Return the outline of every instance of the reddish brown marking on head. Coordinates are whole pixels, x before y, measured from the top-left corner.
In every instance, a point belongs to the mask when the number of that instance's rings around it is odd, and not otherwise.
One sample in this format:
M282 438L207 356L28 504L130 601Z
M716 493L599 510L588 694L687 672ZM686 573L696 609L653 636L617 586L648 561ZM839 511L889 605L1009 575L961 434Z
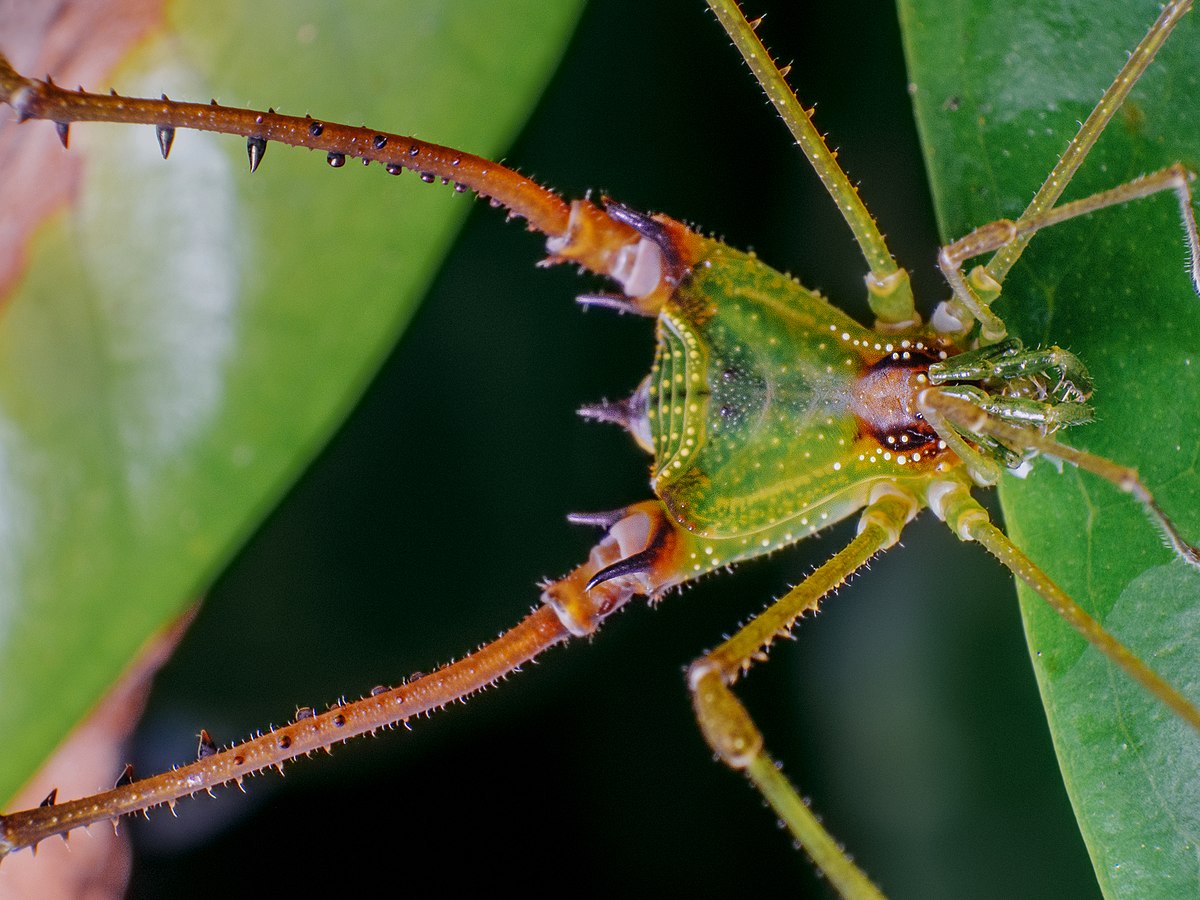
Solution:
M929 385L925 374L935 357L915 350L900 358L898 353L885 357L868 369L855 385L851 400L851 408L860 421L860 433L874 437L884 447L891 449L920 449L937 440L935 432L917 411L916 400L918 392Z

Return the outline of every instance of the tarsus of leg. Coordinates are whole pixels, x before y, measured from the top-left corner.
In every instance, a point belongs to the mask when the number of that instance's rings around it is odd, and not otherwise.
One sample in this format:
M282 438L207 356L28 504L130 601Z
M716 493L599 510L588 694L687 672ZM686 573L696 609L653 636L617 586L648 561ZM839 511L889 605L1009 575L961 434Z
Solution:
M939 265L956 298L981 325L984 340L994 341L1002 339L1006 333L1005 325L972 290L963 276L962 267L967 260L992 251L1002 251L1019 244L1023 248L1033 234L1040 230L1105 208L1143 198L1168 190L1174 191L1179 203L1187 248L1187 267L1195 292L1200 293L1200 237L1192 204L1191 182L1195 179L1194 173L1177 163L1113 188L1067 203L1044 212L1028 213L1016 221L1000 220L981 226L965 236L942 248L939 254ZM998 294L1001 282L994 280L990 264L972 274L972 281L986 283L992 296Z
M1134 653L1110 634L1059 587L996 527L985 510L963 485L943 483L944 488L930 491L930 506L962 540L976 540L1017 577L1038 593L1059 616L1116 665L1174 712L1194 729L1200 733L1200 710L1176 689L1150 668Z
M1087 118L1018 221L1037 218L1052 209L1092 148L1128 95L1132 88L1148 67L1176 24L1192 8L1192 0L1170 0L1143 39L1130 55L1128 60ZM1001 284L1028 244L1032 231L1001 248L986 266L987 273L994 282Z
M1181 560L1200 570L1200 550L1185 540L1173 523L1161 509L1134 469L1122 466L1107 459L1060 443L1034 429L1023 427L997 419L973 404L934 388L922 392L918 400L921 408L945 419L965 432L989 436L1018 451L1032 450L1041 455L1071 463L1108 481L1137 500L1152 523L1160 532L1166 544Z
M634 230L618 222L587 200L569 204L553 191L507 167L466 152L403 135L313 119L218 105L128 97L62 89L53 83L24 77L0 54L0 102L12 105L21 120L42 119L57 123L64 133L69 123L89 121L153 125L169 132L182 128L239 135L256 142L274 142L326 151L332 159L354 158L382 164L393 174L405 169L478 193L527 220L530 227L554 239L567 250L552 259L570 259L600 274L608 275L621 248L639 239Z
M546 649L572 637L550 606L541 606L499 638L467 656L395 688L296 721L179 768L87 797L0 816L0 858L23 847L33 847L47 837L165 804L223 784L241 781L246 777L269 768L281 768L288 761L355 736L403 723L413 716L434 711L477 692L518 669Z
M804 108L787 82L784 71L776 64L755 32L758 22L750 23L739 8L736 0L708 0L709 5L799 145L852 231L870 269L867 284L872 311L881 324L909 323L915 319L915 308L908 274L896 262L874 220L812 121L810 111Z
M868 877L853 863L806 805L794 787L765 752L761 733L729 686L756 661L763 660L774 638L788 635L796 619L805 612L816 610L821 600L877 554L897 542L902 529L920 508L915 497L897 488L881 484L860 519L859 534L845 548L711 652L692 663L687 677L696 717L707 742L722 761L734 769L743 770L830 882L846 897L864 900L883 896Z

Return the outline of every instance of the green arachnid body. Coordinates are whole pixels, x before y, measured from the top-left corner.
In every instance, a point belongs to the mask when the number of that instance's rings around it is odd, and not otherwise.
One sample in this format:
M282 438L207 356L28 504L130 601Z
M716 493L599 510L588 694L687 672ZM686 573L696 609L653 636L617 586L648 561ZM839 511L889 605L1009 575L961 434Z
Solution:
M818 295L754 257L716 242L705 241L703 258L673 292L658 314L658 346L651 374L632 404L645 421L630 423L635 435L647 431L653 448L652 485L672 519L697 539L686 567L694 571L713 569L785 546L865 507L874 484L899 483L918 489L932 471L946 472L954 463L915 408L916 391L927 384L927 366L952 353L950 342L919 327L884 335L866 329Z
M972 491L1039 456L1071 464L1132 497L1189 575L1200 568L1200 551L1177 528L1133 469L1058 442L1057 431L1090 420L1091 378L1081 361L1046 338L1028 348L1008 336L1009 324L992 308L1010 271L1036 232L1099 210L1169 191L1178 200L1194 271L1200 251L1186 159L1065 203L1061 193L1191 2L1168 2L1023 212L985 224L942 247L938 262L951 294L923 322L911 286L854 187L788 84L788 66L777 66L734 0L708 2L823 183L861 249L874 325L867 328L787 276L664 215L641 214L605 198L569 201L512 169L460 150L409 136L274 111L69 90L24 75L0 55L0 98L19 118L52 121L65 148L73 122L103 121L154 126L155 151L167 158L178 128L237 135L244 139L251 173L258 169L271 142L317 150L337 170L354 158L393 177L406 171L491 200L545 236L549 263L572 263L618 286L618 293L583 295L580 301L656 318L657 345L650 373L627 401L584 407L584 415L623 424L653 457L647 499L607 512L571 516L605 531L583 563L561 578L542 584L541 604L517 624L461 659L322 711L302 706L291 722L222 748L203 730L195 761L138 781L127 768L112 790L59 803L57 787L39 805L0 816L0 857L56 834L150 808L252 775L358 735L394 726L480 692L558 643L593 633L634 596L651 599L723 567L776 550L858 513L858 531L844 548L688 667L686 681L699 729L719 760L746 776L839 892L855 898L878 898L879 891L832 838L765 750L763 736L732 688L803 615L899 539L905 526L924 509L946 522L957 538L982 545L1124 675L1144 687L1190 742L1200 730L1200 709L1077 603L993 522ZM1195 840L1185 833L1183 852L1194 856Z

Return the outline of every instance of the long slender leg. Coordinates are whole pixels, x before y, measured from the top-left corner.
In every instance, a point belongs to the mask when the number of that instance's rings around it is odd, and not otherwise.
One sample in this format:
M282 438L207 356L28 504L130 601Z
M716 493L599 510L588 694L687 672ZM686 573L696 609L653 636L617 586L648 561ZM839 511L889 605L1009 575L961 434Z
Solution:
M1176 689L1150 668L1133 652L1117 640L1060 588L991 522L987 512L962 484L945 482L934 486L929 493L929 506L962 540L974 540L981 544L1015 575L1037 592L1059 616L1114 663L1200 733L1200 710Z
M856 188L842 169L812 121L810 111L804 108L787 82L788 67L779 68L755 33L759 20L748 22L735 0L708 0L709 5L785 123L851 229L870 268L867 279L868 295L872 310L881 325L902 325L915 321L915 308L908 273L898 266L874 220L860 198Z
M1107 190L1043 212L1027 213L1016 221L998 220L979 227L967 235L942 248L939 254L939 266L952 290L957 306L952 305L948 313L965 324L971 317L981 322L983 338L989 341L1001 340L1007 333L1004 324L988 307L1000 293L1001 283L990 274L990 267L978 267L965 279L961 268L966 261L980 255L1018 245L1024 247L1032 235L1042 229L1112 206L1126 203L1168 190L1176 192L1186 237L1188 266L1195 290L1200 294L1200 271L1196 268L1200 255L1200 245L1190 186L1196 175L1177 162L1168 167Z
M1133 86L1147 69L1177 23L1192 8L1192 0L1172 0L1163 7L1162 12L1133 52L1051 171L1020 219L1032 219L1053 208L1077 170L1126 98ZM1030 239L1026 236L1014 241L999 251L986 267L990 281L1001 285Z
M1071 463L1108 481L1137 500L1152 523L1161 533L1166 544L1186 563L1200 570L1200 549L1186 541L1133 470L1096 455L1061 444L1035 430L1000 420L966 400L949 395L942 390L934 388L922 392L917 401L924 411L942 417L965 432L989 436L1014 449L1035 451L1039 454Z
M816 609L822 599L879 552L897 543L902 529L920 507L915 498L891 486L881 486L863 515L854 541L718 647L693 663L687 676L696 716L706 739L721 760L734 769L744 771L831 883L847 898L877 898L882 896L873 883L847 856L813 814L764 749L762 735L730 687L755 661L764 660L771 643L778 637L788 634L797 616Z
M39 807L0 816L0 860L12 851L35 846L47 837L162 805L172 806L177 800L228 783L241 783L245 777L283 764L355 736L395 726L469 696L508 676L549 648L574 637L592 633L634 595L655 589L656 570L674 571L671 530L657 501L648 501L614 512L603 521L609 532L593 549L587 561L559 580L545 586L541 605L508 631L464 657L389 689L380 687L358 701L340 703L317 715L310 710L293 722L219 751L211 741L202 739L199 758L189 764L91 796L57 803L57 791L52 791ZM636 572L611 576L592 586L595 575L632 556L643 560Z
M636 231L590 202L582 199L569 203L554 192L511 169L475 155L408 136L303 117L209 104L138 98L63 89L51 82L28 78L15 71L5 57L0 54L0 102L12 105L20 120L41 119L54 122L65 147L72 122L110 122L154 125L162 157L167 158L178 128L245 136L251 173L259 167L270 141L324 151L331 166L342 167L348 158L381 163L390 175L413 170L425 181L440 180L460 191L471 190L527 220L530 228L551 238L551 261L574 261L598 273L615 276L639 237Z
M49 836L166 804L171 806L179 799L254 774L341 741L393 725L477 692L571 635L551 608L544 605L499 639L458 661L400 686L301 719L219 752L213 744L204 744L196 762L99 794L57 804L55 791L39 807L0 816L0 858L23 847L33 847Z

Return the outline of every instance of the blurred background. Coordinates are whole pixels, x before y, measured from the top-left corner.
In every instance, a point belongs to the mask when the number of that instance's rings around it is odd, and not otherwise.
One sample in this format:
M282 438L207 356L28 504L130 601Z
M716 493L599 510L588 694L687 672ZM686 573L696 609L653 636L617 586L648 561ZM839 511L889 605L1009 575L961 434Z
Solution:
M648 368L654 342L648 321L577 309L572 296L600 286L564 268L536 269L542 243L479 203L426 303L349 421L214 587L182 647L161 675L133 753L139 773L191 758L201 726L223 743L294 715L297 705L325 706L459 655L518 620L537 599L537 580L560 575L582 559L596 534L563 521L567 511L612 508L647 496L646 460L623 432L577 418L577 405L630 392ZM653 611L636 602L589 643L557 649L500 688L403 731L357 742L246 786L133 824L137 853L131 897L241 895L270 885L308 895L324 885L357 894L380 880L413 895L511 889L530 895L785 895L830 893L742 780L713 762L693 723L682 676L687 663L838 549L853 532L846 524L792 550L668 597ZM896 897L1090 897L1095 885L1055 767L1007 574L926 515L903 542L836 596L738 687L777 758L868 872ZM863 266L847 230L716 23L699 0L592 0L545 96L506 160L570 196L598 190L639 209L666 212L761 256L865 319ZM768 14L759 34L779 57L794 64L791 80L857 182L928 308L945 292L933 266L938 241L911 119L895 9L880 0L827 4L756 1L747 11Z

